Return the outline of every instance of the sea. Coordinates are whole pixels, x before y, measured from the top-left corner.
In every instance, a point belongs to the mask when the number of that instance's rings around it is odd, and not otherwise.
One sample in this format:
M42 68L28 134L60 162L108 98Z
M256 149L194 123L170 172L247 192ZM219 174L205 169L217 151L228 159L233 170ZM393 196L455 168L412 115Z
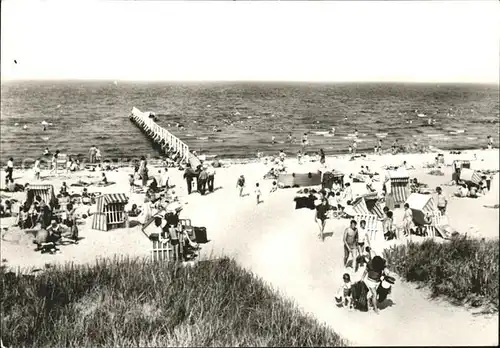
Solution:
M89 147L95 145L100 149L104 158L117 160L159 155L147 138L129 119L132 108L155 112L159 123L199 153L226 158L254 158L258 151L268 155L283 150L289 154L295 154L301 147L301 137L307 132L309 143L307 151L324 150L327 155L346 153L357 129L357 150L372 152L378 138L382 139L382 146L388 148L396 138L400 144L413 143L445 149L470 149L486 147L488 134L492 136L497 147L499 139L499 85L354 83L342 84L295 83L178 83L103 81L8 81L1 84L0 161L4 164L9 157L14 157L16 164L23 159L39 157L45 149L82 157L87 156ZM434 125L428 126L428 118L434 119ZM45 131L42 125L43 120L49 124ZM287 140L289 132L293 137L292 143ZM335 135L327 134L335 126ZM213 132L214 125L221 131Z

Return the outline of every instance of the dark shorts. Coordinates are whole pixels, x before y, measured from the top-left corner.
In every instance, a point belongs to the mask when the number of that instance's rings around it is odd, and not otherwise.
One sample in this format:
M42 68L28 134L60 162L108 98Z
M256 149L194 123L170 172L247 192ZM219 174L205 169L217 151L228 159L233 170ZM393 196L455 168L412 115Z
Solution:
M177 239L171 239L170 241L171 245L175 246L179 245L179 240Z
M438 210L440 211L442 215L444 215L446 211L446 207L439 207L438 205Z
M362 243L358 243L358 246L361 248L363 248L365 244L363 241Z

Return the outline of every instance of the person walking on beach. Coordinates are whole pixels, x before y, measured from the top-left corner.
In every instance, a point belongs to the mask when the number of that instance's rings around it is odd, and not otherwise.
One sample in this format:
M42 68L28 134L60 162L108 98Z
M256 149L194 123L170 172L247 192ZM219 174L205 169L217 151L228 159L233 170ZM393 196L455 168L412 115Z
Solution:
M379 156L381 154L382 146L382 139L379 138L378 140L378 144L377 148Z
M51 162L52 168L50 172L50 174L55 173L57 174L57 161L59 153L59 150L55 150L57 151L53 154Z
M201 195L205 195L208 177L208 175L206 171L207 166L204 164L198 176L198 181L199 191Z
M261 198L261 190L259 186L259 183L256 183L256 187L255 192L256 196L257 204L258 205L262 202L260 198Z
M352 149L353 155L356 155L357 147L357 141L355 138L352 144Z
M6 170L5 170L7 174L5 179L6 183L6 184L13 180L14 158L10 157L7 163Z
M358 232L356 227L357 223L354 219L350 221L350 226L345 229L343 238L344 248L344 266L347 267L347 263L350 255L352 257L353 269L357 270L357 251L359 247L359 239Z
M241 175L238 179L237 184L237 188L239 188L239 196L242 197L243 197L243 191L245 184L245 180L244 175Z
M40 158L38 158L35 160L34 167L34 174L35 180L40 180L40 171L41 173L40 164Z
M192 186L193 178L197 177L196 176L196 173L192 168L190 164L188 163L186 166L186 168L183 177L186 180L187 186L188 195L190 195L192 190Z
M208 176L207 180L207 184L209 192L213 192L214 190L214 186L215 168L212 166L214 165L209 164L207 167L206 171Z
M323 235L327 217L327 212L330 208L327 200L322 194L321 199L321 203L317 206L316 207L315 222L318 223L320 231L319 236L319 237L323 242L324 240L324 235Z
M291 143L293 142L293 139L291 131L288 135L288 142Z
M369 297L371 300L374 311L378 314L379 312L377 305L377 289L381 280L381 277L385 274L386 262L382 257L378 256L374 256L372 260L369 261L361 278L369 290Z
M96 149L95 145L92 145L89 150L89 160L91 164L95 163L97 147Z
M297 154L297 156L298 164L302 164L302 152L300 149Z

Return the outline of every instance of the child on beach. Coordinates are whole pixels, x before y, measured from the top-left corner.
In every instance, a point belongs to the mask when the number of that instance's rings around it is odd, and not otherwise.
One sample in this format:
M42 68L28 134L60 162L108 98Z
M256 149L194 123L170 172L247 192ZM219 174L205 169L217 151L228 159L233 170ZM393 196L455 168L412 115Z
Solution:
M299 150L297 154L298 164L302 164L302 152Z
M365 220L361 220L359 224L358 236L358 240L359 254L363 254L365 247L366 246L370 246L370 239L368 233L366 229L366 222Z
M243 197L243 191L245 184L245 180L244 175L241 175L238 179L236 187L239 188L239 196L242 197Z
M255 191L257 203L257 205L261 203L260 196L261 198L261 189L260 191L259 183L256 183L256 187Z
M350 311L353 307L352 303L351 286L352 286L351 281L350 275L348 273L344 273L343 276L343 283L336 297L336 299L343 307L347 307Z
M278 187L277 184L277 182L275 181L273 181L272 186L270 192L271 193L276 192Z

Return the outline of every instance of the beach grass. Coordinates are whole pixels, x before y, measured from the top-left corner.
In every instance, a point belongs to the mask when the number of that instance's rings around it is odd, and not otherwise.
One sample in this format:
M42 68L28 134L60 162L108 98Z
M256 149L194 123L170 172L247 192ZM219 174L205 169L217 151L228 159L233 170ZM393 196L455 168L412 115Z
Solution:
M291 302L283 298L260 279L237 265L235 261L227 258L211 261L200 262L194 267L178 267L172 264L153 263L146 259L117 258L99 261L94 264L77 266L71 265L51 267L35 276L16 274L2 269L2 339L5 346L12 347L139 347L218 346L338 346L348 344L328 327L302 312Z
M412 282L418 282L429 286L433 297L444 296L456 303L469 304L475 307L486 306L498 312L499 296L499 239L491 240L480 239L463 236L459 236L442 243L438 243L431 239L426 240L421 243L410 242L405 245L398 245L386 250L384 256L388 262L389 268L399 274L406 280Z

